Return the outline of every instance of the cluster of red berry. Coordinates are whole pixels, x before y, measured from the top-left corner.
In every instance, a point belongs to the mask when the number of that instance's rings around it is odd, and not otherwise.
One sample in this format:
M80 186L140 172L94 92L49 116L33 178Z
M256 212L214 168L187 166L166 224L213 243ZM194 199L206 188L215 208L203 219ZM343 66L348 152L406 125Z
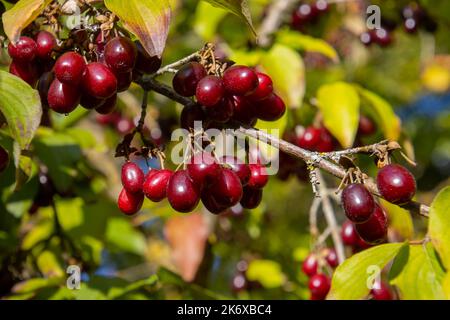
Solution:
M298 5L292 13L291 26L296 29L302 31L304 27L308 24L317 22L318 18L329 10L329 6L327 0L317 0L310 3L302 3Z
M158 202L167 198L173 209L179 212L192 212L201 200L204 205L211 213L218 214L223 212L239 203L243 208L252 209L258 206L262 198L263 189L269 180L264 166L257 164L246 164L231 156L225 156L218 159L206 152L199 152L191 157L186 164L186 168L174 172L167 169L152 169L145 176L141 169L133 162L126 162L122 168L122 181L123 189L119 196L118 205L122 212L128 215L134 214L140 210L145 196L153 202Z
M329 248L325 248L316 253L311 253L303 262L302 267L302 271L309 277L309 281L308 286L311 293L311 300L324 300L330 289L331 283L330 277L325 273L319 271L334 269L339 265L337 255L334 249Z
M194 121L202 121L204 127L215 127L226 124L230 121L236 121L248 125L254 125L257 119L268 121L274 121L282 117L286 110L286 106L281 98L273 92L273 83L269 76L246 66L236 65L225 70L222 77L215 75L208 75L203 65L197 62L190 62L182 67L173 78L173 88L179 94L186 97L195 96L199 105L184 108L181 117L181 126L186 129L194 127Z

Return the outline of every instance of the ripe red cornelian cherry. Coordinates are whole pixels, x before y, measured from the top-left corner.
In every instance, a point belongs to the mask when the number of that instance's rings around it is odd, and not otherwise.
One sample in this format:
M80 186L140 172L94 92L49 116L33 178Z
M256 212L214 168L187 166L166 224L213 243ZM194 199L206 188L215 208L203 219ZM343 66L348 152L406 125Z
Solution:
M309 254L303 262L302 265L302 271L309 277L313 276L313 275L317 274L318 268L318 262L317 258L315 254Z
M257 189L248 187L244 187L243 190L243 195L240 201L240 203L244 209L254 209L258 207L262 200L263 194L263 189Z
M368 221L375 209L375 202L373 197L370 192L366 189L364 185L359 183L353 183L346 186L342 192L341 199L347 218L351 221L355 223L362 223Z
M219 159L222 164L223 164L227 165L229 167L236 173L239 178L241 182L242 186L246 186L248 183L251 174L250 167L242 161L237 158L233 156L223 156Z
M377 129L375 124L373 120L368 117L364 115L360 115L358 129L358 133L363 136L369 136L375 133L376 133Z
M8 46L8 52L11 58L17 62L32 62L36 56L37 46L36 42L31 38L22 35L16 43L10 42Z
M56 77L59 81L67 84L76 85L81 81L84 72L86 68L86 63L84 59L80 54L73 52L67 52L57 59L54 68L54 72Z
M115 109L117 100L117 94L115 93L110 97L106 99L103 99L103 102L95 109L97 113L105 115L110 113Z
M144 194L142 193L133 193L129 192L125 189L122 189L122 190L119 195L118 200L118 206L121 211L125 214L128 215L132 215L136 213L141 209L143 202L144 198Z
M264 188L265 186L268 182L268 176L267 171L265 167L259 164L251 164L249 165L250 173L250 178L248 182L247 186L252 188L259 189Z
M330 289L331 284L330 281L329 277L324 274L319 273L314 275L310 278L308 286L310 290L311 294L311 299L314 300L324 300Z
M374 288L372 288L370 293L371 293L373 299L376 300L393 300L393 297L389 287L385 282L381 281L377 281L374 286Z
M355 228L358 234L366 243L371 244L378 244L383 242L386 240L387 234L388 223L386 214L380 205L376 204L375 209L372 215L368 221L359 224L355 224Z
M105 61L114 73L128 73L132 70L135 65L137 56L137 50L136 46L130 39L126 37L122 37L118 36L108 41L105 47L104 52Z
M231 207L238 203L241 199L243 194L243 190L242 185L238 176L230 169L226 168L222 168L212 181L211 184L214 188L211 188L211 192L214 198L218 204L227 207Z
M211 192L206 188L202 191L201 198L202 202L206 209L210 212L214 214L219 214L227 210L229 208L225 205L219 204L213 193Z
M234 111L234 103L232 99L226 96L222 98L222 99L219 103L206 109L207 116L211 119L215 121L215 122L224 123L228 121L232 118Z
M33 88L36 84L38 80L38 71L35 64L33 63L26 62L12 61L9 67L9 72L14 75L20 78L27 83Z
M172 85L175 91L179 94L186 97L190 97L195 95L197 86L201 79L207 76L206 69L200 63L196 62L189 62L181 67L177 72L173 78Z
M55 36L51 33L43 30L38 33L35 40L37 45L36 54L37 57L43 60L45 60L51 58L51 55L53 51L56 46L56 40Z
M58 113L67 114L73 111L78 105L80 101L81 96L80 91L78 87L67 84L61 82L57 79L54 79L49 89L47 99L49 107L54 111Z
M186 166L186 170L189 176L194 183L201 189L207 182L212 180L219 172L220 166L215 158L211 153L205 152L199 152L189 159Z
M203 126L207 123L206 120L206 115L202 108L200 106L196 105L188 105L190 106L185 106L182 111L180 117L180 123L181 127L187 130L194 127L196 121L200 123L201 126Z
M392 203L399 204L403 204L407 203L411 201L416 191L416 182L413 176L407 169L402 166L395 164L390 164L380 169L377 175L377 185L380 192L383 197L388 201Z
M346 221L342 224L341 233L341 237L344 244L348 246L352 246L352 247L357 245L359 236L357 235L356 230L354 224L350 221Z
M143 172L139 166L135 162L128 161L122 166L121 175L121 179L124 189L131 193L141 193L142 191L144 181L145 177Z
M326 250L325 260L326 260L330 267L335 268L337 267L339 263L336 251L334 248L328 248L324 249Z
M169 181L167 188L167 197L170 204L174 210L185 213L193 211L196 207L200 199L200 191L196 184L192 182L189 176L185 170L179 170L172 175Z
M173 173L171 170L163 169L160 170L154 169L147 174L143 186L143 192L147 198L154 202L159 202L163 200L167 195L167 191L166 193L168 183Z
M277 95L273 93L263 100L258 101L254 108L257 118L266 121L275 121L279 119L285 114L286 108L284 101Z
M244 96L253 93L258 87L259 81L256 72L252 69L246 66L236 65L229 68L224 72L223 77L223 81L225 89L229 94L234 95Z
M161 67L162 61L158 56L150 56L139 41L135 41L135 43L137 50L137 58L135 66L135 70L139 73L146 74L150 74L155 72Z
M257 101L265 99L269 97L273 92L273 83L271 77L266 74L259 72L257 72L258 84L257 88L248 96L249 99L253 101Z
M95 97L103 99L109 98L117 92L117 78L113 73L108 67L101 63L96 62L92 62L86 66L86 70L83 76L82 81L83 89L89 94Z
M304 130L303 134L300 135L297 141L297 145L302 148L309 150L314 151L316 147L320 142L321 136L321 129L313 126L309 126Z
M224 95L224 88L222 80L219 77L210 75L212 76L207 76L200 80L197 86L196 91L196 97L198 102L206 107L210 107L214 106L221 101Z

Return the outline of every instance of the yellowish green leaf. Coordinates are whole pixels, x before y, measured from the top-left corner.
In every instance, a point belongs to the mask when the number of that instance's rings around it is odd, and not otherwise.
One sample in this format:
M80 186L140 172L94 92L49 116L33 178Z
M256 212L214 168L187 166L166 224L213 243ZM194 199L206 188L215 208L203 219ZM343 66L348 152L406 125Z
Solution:
M269 260L254 260L249 263L248 269L246 273L247 278L251 281L258 281L263 287L268 288L276 288L281 286L285 281L285 276L282 271L280 266L277 262Z
M247 0L203 0L215 6L227 10L241 18L245 20L245 21L254 33L257 34L253 26L251 14L249 6Z
M428 233L431 238L432 242L439 254L444 265L448 269L450 269L450 221L449 217L450 209L450 187L447 187L441 190L433 201L430 208L429 222Z
M382 199L380 199L383 207L386 211L388 215L389 223L389 227L399 234L403 239L411 239L414 234L414 228L410 212L398 206L388 202Z
M213 40L216 34L217 27L222 19L227 15L227 11L213 6L207 2L203 1L200 1L197 6L193 25L194 29L198 35L200 35L204 41L209 41Z

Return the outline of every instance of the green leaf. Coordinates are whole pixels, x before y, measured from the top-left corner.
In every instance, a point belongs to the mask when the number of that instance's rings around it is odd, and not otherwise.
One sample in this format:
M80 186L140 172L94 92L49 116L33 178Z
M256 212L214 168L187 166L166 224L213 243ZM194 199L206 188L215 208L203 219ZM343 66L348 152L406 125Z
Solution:
M44 220L32 228L25 236L22 242L22 249L24 250L28 250L30 249L37 244L42 241L47 240L52 233L53 229L53 225L52 221L48 220Z
M27 149L32 140L41 120L42 112L41 104L39 95L37 91L32 89L29 85L19 78L7 72L0 70L0 111L4 116L7 122L11 134L14 140L18 142L21 149Z
M400 235L404 239L412 239L414 232L414 228L411 215L409 211L402 208L394 204L388 202L380 198L381 203L383 207L386 211L388 215L389 223L389 227Z
M2 16L3 25L5 34L7 35L11 42L15 42L19 39L21 31L26 27L42 13L44 9L52 0L19 0L14 6L14 7L4 13Z
M19 190L29 179L32 173L33 163L32 159L21 150L19 145L15 140L13 147L14 158L14 162L16 169L15 182L16 180L15 191Z
M368 108L364 108L372 117L376 122L381 129L386 139L393 140L398 140L401 132L401 123L400 119L396 115L392 107L388 102L376 94L361 87L355 85L355 87L358 91L361 97L362 101L368 104ZM364 107L367 104L363 104Z
M172 14L169 0L129 0L125 1L121 0L105 0L106 7L118 16L126 29L132 32L140 41L150 56L156 56L161 57L165 46Z
M272 78L275 85L274 89L282 98L289 107L298 107L301 105L305 90L305 73L303 61L300 55L294 50L281 44L275 44L263 57L261 61L261 65L266 73Z
M336 82L331 84L327 84L320 87L317 94L318 106L322 113L324 125L339 142L344 148L348 148L352 146L358 129L360 100L357 92L352 85L342 82Z
M48 278L56 277L61 278L64 276L64 272L62 268L61 264L54 252L47 250L43 252L42 252L37 259L37 265L39 269L44 276Z
M333 276L330 292L328 295L328 299L345 300L354 300L361 299L367 296L370 290L371 280L374 280L373 275L373 269L374 267L381 271L389 261L393 259L406 244L402 243L392 243L379 245L356 254L344 261L341 265L337 267Z
M60 278L34 278L24 281L20 282L14 285L14 286L11 290L11 292L19 294L34 292L34 291L47 287L55 286L59 285L62 281L62 279Z
M256 34L252 21L251 14L247 0L203 0L215 6L227 10L241 18L245 20L245 21L254 33Z
M401 298L407 300L429 300L444 299L445 297L442 285L442 281L444 276L444 271L440 265L436 253L431 245L411 245L404 255L400 253L396 258L392 267L390 277L390 283L397 286L400 291Z
M121 250L133 253L139 255L143 255L146 249L146 243L144 235L135 229L134 229L129 220L121 218L114 218L109 220L106 232L106 237L108 242L112 244Z
M145 287L152 287L156 285L158 281L158 277L157 275L153 275L146 279L139 280L130 284L123 288L110 292L108 296L108 299L115 299L120 298L120 297L133 291L135 291Z
M312 37L301 33L300 32L287 29L283 29L277 33L276 42L290 47L296 50L303 50L309 52L316 52L321 54L329 58L334 62L339 62L339 57L335 49L329 44L325 41L321 39Z
M445 267L449 270L450 268L450 221L449 217L450 209L450 187L447 187L441 190L433 201L430 208L429 222L428 233L434 246L438 252Z
M213 6L205 1L200 1L197 6L194 19L193 26L196 33L200 35L204 41L210 41L214 39L218 25L227 14L227 11L221 9Z
M263 287L267 288L276 288L281 286L285 281L285 276L281 270L281 266L277 262L269 260L254 260L249 263L248 269L246 273L247 278L251 281L256 281L260 282Z

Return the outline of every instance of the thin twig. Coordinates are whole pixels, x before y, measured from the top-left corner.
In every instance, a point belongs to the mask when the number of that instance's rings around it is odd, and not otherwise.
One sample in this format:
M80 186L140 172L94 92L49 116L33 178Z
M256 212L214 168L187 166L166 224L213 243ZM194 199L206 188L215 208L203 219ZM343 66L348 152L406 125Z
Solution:
M160 69L150 76L152 77L156 77L161 75L165 73L176 73L178 68L189 62L198 60L200 57L200 53L198 52L194 52L188 56L170 64L160 68Z
M186 106L193 105L196 103L194 101L186 97L184 97L178 94L170 87L162 83L157 81L150 76L139 79L138 82L144 90L152 90L177 102Z

